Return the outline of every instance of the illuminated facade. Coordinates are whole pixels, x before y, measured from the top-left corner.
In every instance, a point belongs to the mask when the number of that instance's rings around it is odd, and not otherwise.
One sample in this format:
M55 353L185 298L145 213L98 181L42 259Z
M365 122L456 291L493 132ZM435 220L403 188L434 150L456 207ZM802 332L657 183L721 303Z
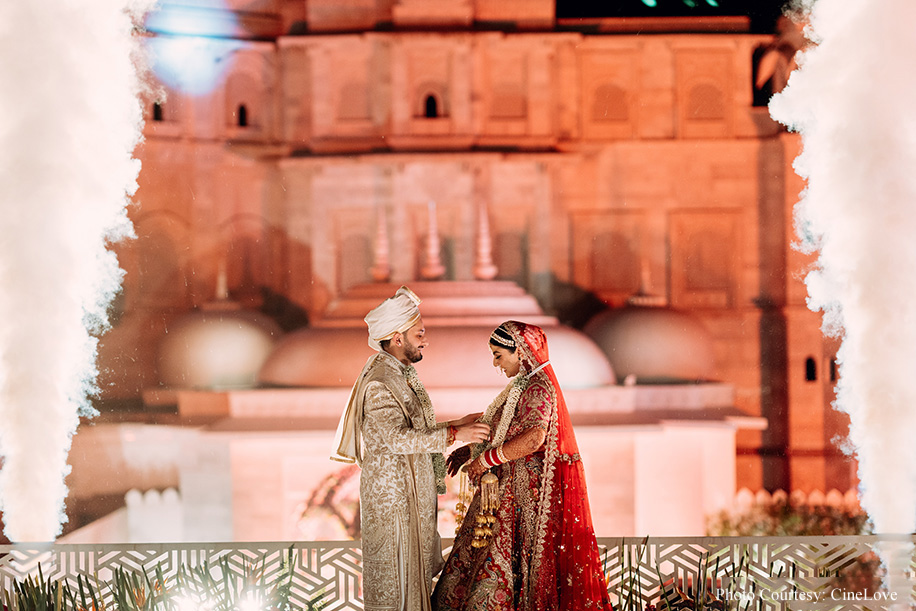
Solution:
M741 17L713 17L694 20L558 20L553 2L541 0L273 0L254 10L239 0L223 6L166 3L148 23L161 88L145 97L147 119L137 206L131 211L139 239L117 247L127 273L113 331L102 341L103 397L109 404L169 401L159 385L158 349L170 325L187 312L227 294L242 306L271 316L285 331L320 324L329 305L361 286L376 283L512 281L528 292L546 313L580 330L601 309L620 309L637 292L688 315L708 331L712 349L711 379L733 385L735 406L745 414L767 418L769 429L737 434L737 486L844 491L855 484L852 465L830 443L846 424L831 408L834 348L819 332L820 317L807 310L800 275L811 260L793 250L792 208L802 184L790 168L800 142L780 128L755 101L756 62L772 45L774 36L748 33ZM439 241L437 265L429 266L432 238Z

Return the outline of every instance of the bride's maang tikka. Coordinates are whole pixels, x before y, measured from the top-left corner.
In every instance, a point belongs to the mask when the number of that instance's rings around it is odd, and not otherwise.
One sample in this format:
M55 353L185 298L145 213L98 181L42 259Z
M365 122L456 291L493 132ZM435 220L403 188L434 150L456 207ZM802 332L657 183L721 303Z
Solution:
M491 333L490 340L491 344L514 351L516 347L516 343L510 333L505 329L502 324Z

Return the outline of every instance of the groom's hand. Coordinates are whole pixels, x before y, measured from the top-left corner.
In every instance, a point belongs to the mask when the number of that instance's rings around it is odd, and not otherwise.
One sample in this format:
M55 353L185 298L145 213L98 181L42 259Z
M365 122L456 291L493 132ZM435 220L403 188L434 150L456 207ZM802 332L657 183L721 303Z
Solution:
M450 454L446 460L447 473L453 478L459 471L462 465L464 465L470 458L470 447L468 444L457 449Z
M475 422L483 416L483 412L478 412L476 413L472 413L465 416L458 420L453 421L448 424L456 427Z
M468 443L480 443L489 439L490 427L486 424L478 422L472 422L467 424L456 426L456 441Z

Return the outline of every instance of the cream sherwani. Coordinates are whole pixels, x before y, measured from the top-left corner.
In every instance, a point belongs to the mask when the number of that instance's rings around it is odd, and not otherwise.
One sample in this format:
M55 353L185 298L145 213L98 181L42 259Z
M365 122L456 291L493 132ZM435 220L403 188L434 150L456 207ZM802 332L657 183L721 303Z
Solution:
M425 611L431 608L432 578L441 569L443 562L437 524L437 494L431 453L442 452L446 449L447 427L427 428L422 403L405 378L406 367L394 357L382 350L367 363L354 391L357 402L362 404L361 416L355 424L359 431L361 462L360 502L363 558L364 607L366 611Z

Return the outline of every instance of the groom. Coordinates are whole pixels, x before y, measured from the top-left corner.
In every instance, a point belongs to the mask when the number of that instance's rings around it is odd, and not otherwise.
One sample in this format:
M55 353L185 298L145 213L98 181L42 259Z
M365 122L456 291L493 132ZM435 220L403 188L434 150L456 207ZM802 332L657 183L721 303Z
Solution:
M419 309L420 299L406 287L401 287L396 294L371 311L365 318L369 332L369 345L378 352L369 359L356 381L337 431L335 460L358 463L361 467L360 502L363 560L364 610L369 611L427 611L431 609L432 577L439 572L443 563L440 540L437 530L437 492L444 493L445 462L441 453L455 441L474 443L488 439L489 426L475 421L481 414L471 414L457 421L437 424L432 404L412 364L420 361L428 341Z

